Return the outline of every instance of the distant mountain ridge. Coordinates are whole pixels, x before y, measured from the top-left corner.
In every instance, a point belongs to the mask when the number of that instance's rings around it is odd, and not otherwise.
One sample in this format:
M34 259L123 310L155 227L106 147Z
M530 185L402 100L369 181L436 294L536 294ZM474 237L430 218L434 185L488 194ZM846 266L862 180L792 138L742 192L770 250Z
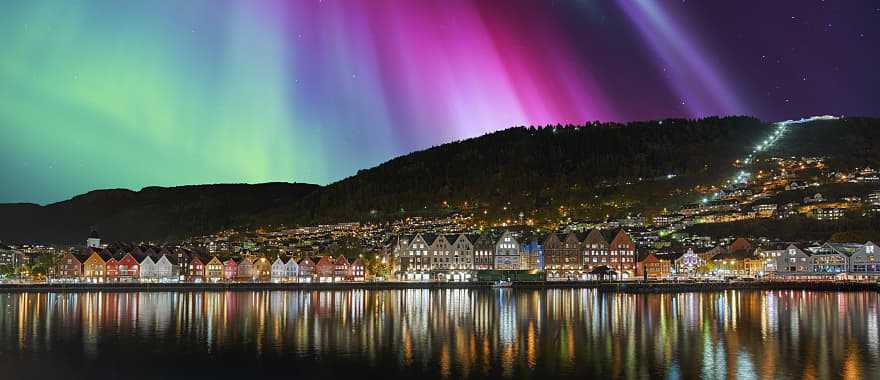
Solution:
M174 187L147 187L139 191L123 189L97 190L76 196L68 200L43 206L25 203L11 204L0 204L0 240L53 243L75 243L81 241L94 228L115 241L163 241L213 232L226 228L251 223L259 213L298 201L304 196L321 188L317 185L294 183L266 183L257 185L235 184L198 185Z

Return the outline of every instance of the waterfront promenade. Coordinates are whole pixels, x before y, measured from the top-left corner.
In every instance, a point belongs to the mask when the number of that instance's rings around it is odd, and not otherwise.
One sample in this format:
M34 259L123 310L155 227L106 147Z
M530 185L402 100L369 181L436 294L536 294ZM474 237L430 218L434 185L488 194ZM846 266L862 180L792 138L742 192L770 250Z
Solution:
M475 289L492 287L493 283L489 282L338 282L336 283L113 283L91 284L85 283L63 284L0 284L0 292L93 292L98 291L125 292L200 291L250 291L273 290L350 290L354 289L373 290L418 289ZM633 282L534 281L532 282L514 282L511 288L528 289L565 289L578 288L595 289L606 292L639 293L678 292L695 292L731 290L801 290L824 291L880 291L880 284L872 282L832 281L756 281L734 282Z

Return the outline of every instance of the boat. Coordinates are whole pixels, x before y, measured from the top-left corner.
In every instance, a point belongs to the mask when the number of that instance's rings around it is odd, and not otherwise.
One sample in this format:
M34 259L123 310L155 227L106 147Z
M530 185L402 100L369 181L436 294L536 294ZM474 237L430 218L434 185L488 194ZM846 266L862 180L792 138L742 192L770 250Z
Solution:
M492 284L493 289L494 288L507 288L512 287L512 282L508 280L499 280Z

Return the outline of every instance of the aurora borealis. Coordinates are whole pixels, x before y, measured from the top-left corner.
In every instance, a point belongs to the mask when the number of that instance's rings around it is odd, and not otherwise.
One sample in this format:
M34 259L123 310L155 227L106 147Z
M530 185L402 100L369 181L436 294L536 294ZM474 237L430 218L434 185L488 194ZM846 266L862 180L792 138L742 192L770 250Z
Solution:
M38 1L0 2L0 169L4 176L0 202L52 202L97 188L168 186L199 183L293 181L326 184L407 152L512 126L604 120L630 120L746 113L772 121L815 114L877 115L880 89L880 6L870 1L826 2L728 2L724 4L689 1L486 1L318 0L284 1L165 0L149 1Z

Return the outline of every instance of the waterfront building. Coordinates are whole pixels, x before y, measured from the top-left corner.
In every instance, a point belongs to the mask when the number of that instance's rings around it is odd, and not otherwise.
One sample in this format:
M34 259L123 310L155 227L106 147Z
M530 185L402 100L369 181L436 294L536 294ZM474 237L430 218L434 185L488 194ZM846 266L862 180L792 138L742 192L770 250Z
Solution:
M263 282L271 280L271 262L266 258L262 256L253 260L252 272L253 280Z
M746 249L739 249L734 251L728 250L712 257L712 262L714 266L713 273L720 276L758 277L763 275L764 261L760 256L756 255L754 250Z
M110 249L104 249L101 254L101 258L105 261L105 280L108 282L118 282L119 278L118 263L117 257L116 259Z
M662 279L671 277L672 273L672 266L671 261L666 258L660 259L653 253L649 253L637 263L636 274L639 278L656 279Z
M693 248L688 248L681 256L674 260L674 264L673 267L678 274L687 274L691 275L697 273L702 268L706 266L706 261L696 254Z
M366 277L365 266L364 261L362 257L358 257L351 265L352 281L365 281Z
M350 264L346 257L341 255L334 260L333 265L334 263L333 280L334 282L347 281L351 281L352 277L353 277L350 270Z
M809 256L806 251L794 244L789 244L782 253L777 252L773 252L773 257L775 260L776 274L781 276L790 275L801 275L809 273L811 270L811 265L809 262Z
M308 258L303 258L298 262L299 274L298 282L312 282L315 275L315 265L313 261Z
M179 275L180 271L176 255L166 251L167 253L161 255L155 262L155 268L154 277L157 281L164 282L168 282L179 281Z
M139 276L139 263L130 252L123 253L117 263L118 280L122 282L128 282L137 279Z
M809 253L811 266L810 271L814 274L838 274L847 272L849 268L849 257L858 250L858 245L852 244L830 243L826 243L820 246L809 248L810 254Z
M78 281L82 276L82 264L88 256L83 257L81 254L75 254L70 252L63 255L60 262L59 268L57 271L60 278L71 281L75 280Z
M140 275L139 279L143 282L145 281L148 282L157 280L156 265L153 256L145 253L143 258L140 262Z
M223 279L229 281L234 281L238 276L238 263L233 259L229 259L223 262Z
M520 247L519 243L515 238L510 231L504 231L496 242L494 249L494 262L493 266L495 270L520 270L524 267L522 258L520 252Z
M548 279L553 280L573 280L582 277L582 267L580 257L581 245L577 235L573 231L566 234L560 234L552 233L547 235L543 242L546 274Z
M287 267L285 262L282 257L278 257L272 264L271 269L271 279L273 283L287 282L290 280L290 276L287 271Z
M474 235L459 234L453 238L446 238L452 242L451 249L452 249L451 262L446 275L446 280L453 281L469 281L473 277L474 265L473 267L474 253L474 243L479 237Z
M193 282L200 283L205 281L206 269L206 263L202 257L194 253L189 259L188 268L188 274L187 274L189 281Z
M251 281L255 278L254 274L253 261L250 257L245 256L238 260L237 277L239 281Z
M87 255L87 259L83 262L82 277L85 282L96 283L104 282L106 263L102 257L101 258L102 249L98 248L87 248L83 255Z
M880 275L880 251L877 250L877 245L870 241L860 246L850 257L851 264L850 269L851 274L856 278L864 279L871 278L876 278L876 276Z
M613 269L618 273L621 278L626 278L634 275L635 270L636 252L636 246L630 235L621 229L616 233L614 238L610 241L610 263L609 268Z
M216 282L221 281L224 277L224 272L225 267L223 263L215 256L205 264L205 280L209 282Z
M543 247L538 240L531 240L526 243L521 243L520 251L525 259L525 269L530 270L544 270L544 256Z
M590 272L596 267L604 266L609 268L611 258L610 253L609 244L603 233L597 229L592 229L584 238L582 243L581 254L582 271Z
M318 282L333 282L334 280L336 267L331 256L324 255L317 262L315 266L315 277Z
M490 233L484 233L476 239L473 245L474 254L474 270L490 270L494 269L494 262L495 246L496 242Z

